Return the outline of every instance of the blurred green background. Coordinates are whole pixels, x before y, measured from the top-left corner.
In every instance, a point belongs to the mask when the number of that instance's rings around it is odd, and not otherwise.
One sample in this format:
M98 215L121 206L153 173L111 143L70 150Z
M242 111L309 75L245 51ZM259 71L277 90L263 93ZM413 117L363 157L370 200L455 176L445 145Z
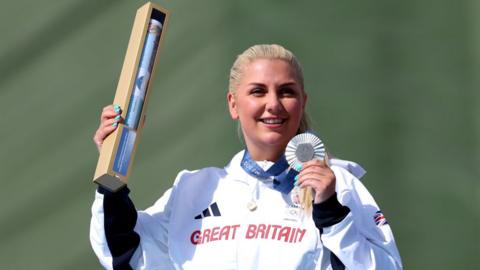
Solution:
M304 66L309 101L308 108L317 129L335 156L360 162L369 172L363 181L381 206L393 229L406 269L479 269L480 165L480 2L472 0L446 1L288 1L284 0L256 1L191 1L157 0L159 4L171 10L172 15L159 61L148 110L148 116L131 179L132 196L138 208L148 207L168 188L179 170L225 165L242 146L236 134L236 124L230 120L225 101L229 69L236 55L251 45L261 43L280 43L295 52ZM91 181L97 161L97 152L91 138L97 127L101 108L112 102L136 9L145 1L81 0L19 0L2 3L0 11L0 212L0 269L101 269L88 241L90 207L96 186Z

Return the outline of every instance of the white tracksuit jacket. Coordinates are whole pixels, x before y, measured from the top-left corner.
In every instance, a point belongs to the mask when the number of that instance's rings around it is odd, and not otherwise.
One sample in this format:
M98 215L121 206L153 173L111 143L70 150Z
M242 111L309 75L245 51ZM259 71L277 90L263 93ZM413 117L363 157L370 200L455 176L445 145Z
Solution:
M97 191L92 208L90 236L92 246L102 265L107 269L130 269L115 263L124 259L134 269L321 269L367 269L402 269L402 263L390 228L371 195L359 180L365 172L360 166L352 162L334 159L329 162L336 177L337 202L351 210L338 223L320 229L316 227L312 216L304 213L292 204L290 197L272 188L272 181L255 179L240 167L243 151L233 157L232 161L224 168L205 168L200 170L180 172L171 188L152 206L144 211L138 211L138 218L134 217L135 211L125 191L121 201L129 203L133 217L124 217L125 210L109 210L122 203L106 201L107 196ZM127 231L117 230L115 223L122 223L122 219L128 219ZM256 203L257 209L251 212L246 205L253 199ZM134 243L129 249L115 249L125 244ZM334 259L340 260L343 265L335 267ZM118 214L113 219L108 212Z

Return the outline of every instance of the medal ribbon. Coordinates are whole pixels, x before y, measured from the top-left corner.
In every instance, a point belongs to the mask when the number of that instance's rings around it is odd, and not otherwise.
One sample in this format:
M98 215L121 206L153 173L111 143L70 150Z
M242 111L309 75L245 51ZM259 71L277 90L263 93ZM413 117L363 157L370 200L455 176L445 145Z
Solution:
M251 157L247 149L245 149L243 157L240 164L243 169L250 175L256 178L268 179L272 177L274 178L273 183L273 188L285 194L287 194L293 189L294 185L294 178L298 173L298 172L290 168L286 159L284 155L278 160L266 171L261 168Z

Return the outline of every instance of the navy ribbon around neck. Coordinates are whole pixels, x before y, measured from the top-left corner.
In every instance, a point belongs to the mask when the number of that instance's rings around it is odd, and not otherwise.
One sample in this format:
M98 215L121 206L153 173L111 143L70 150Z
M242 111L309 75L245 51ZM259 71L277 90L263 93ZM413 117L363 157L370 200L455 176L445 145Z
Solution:
M289 165L284 155L278 160L266 171L259 166L256 161L252 160L248 150L245 149L243 157L240 165L248 174L256 178L268 179L272 177L274 178L273 183L273 188L285 194L287 194L293 189L294 185L294 177L299 173L293 169L289 169Z

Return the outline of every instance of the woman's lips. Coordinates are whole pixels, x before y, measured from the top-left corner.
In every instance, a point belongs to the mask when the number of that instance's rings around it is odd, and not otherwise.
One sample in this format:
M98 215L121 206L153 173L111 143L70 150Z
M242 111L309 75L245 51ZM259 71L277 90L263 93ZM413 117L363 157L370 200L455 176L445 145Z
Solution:
M283 124L285 121L285 119L275 118L263 118L265 119L260 119L260 121L266 124Z
M263 118L259 120L262 123L267 127L270 128L277 128L282 127L286 120L285 119L277 118Z

